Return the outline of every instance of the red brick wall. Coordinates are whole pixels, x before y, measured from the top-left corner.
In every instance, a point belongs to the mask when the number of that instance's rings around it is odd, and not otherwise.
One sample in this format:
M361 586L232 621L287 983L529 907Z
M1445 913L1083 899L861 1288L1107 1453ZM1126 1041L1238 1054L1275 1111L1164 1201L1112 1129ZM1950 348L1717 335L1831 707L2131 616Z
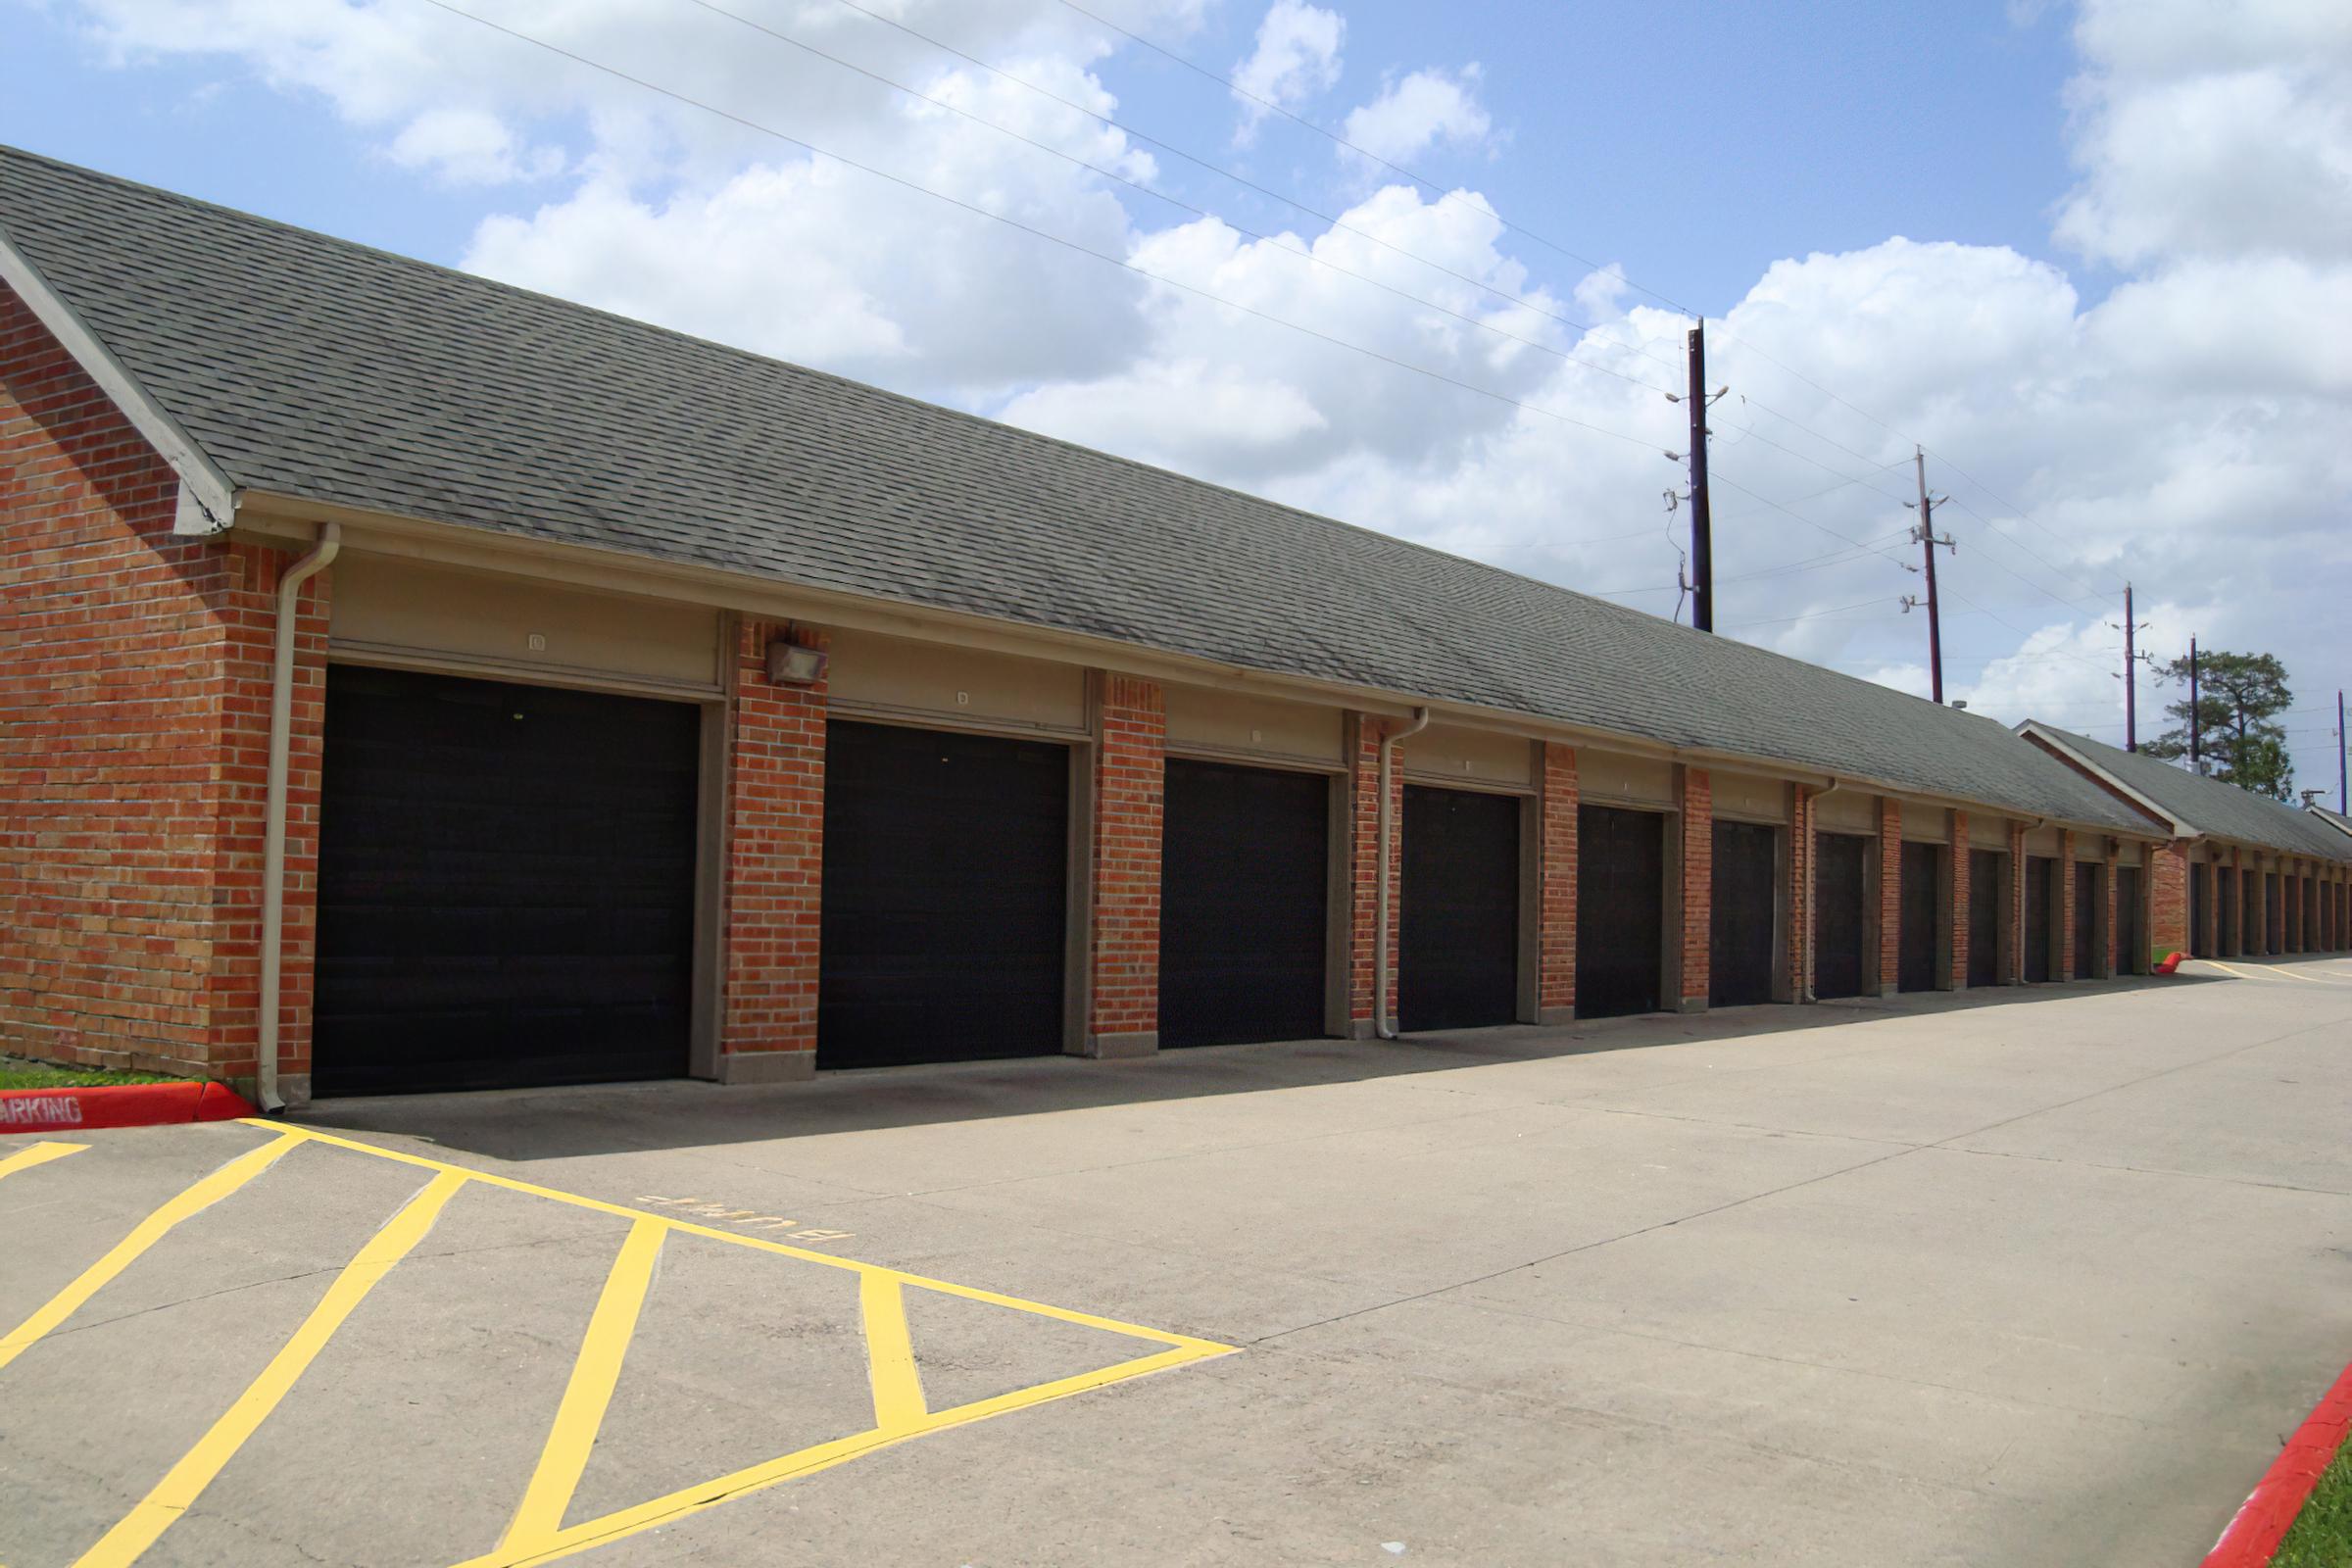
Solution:
M1711 940L1712 801L1710 773L1703 769L1685 766L1683 772L1681 826L1681 962L1680 994L1686 1009L1704 1007L1710 993Z
M2009 832L2010 897L2006 913L2011 958L2007 973L2002 976L2005 983L2022 983L2027 966L2025 950L2026 934L2024 919L2026 886L2029 869L2025 848L2027 832L2022 824L2012 823Z
M1379 788L1378 749L1381 736L1403 726L1402 721L1357 714L1349 766L1350 920L1348 1000L1350 1024L1359 1037L1375 1031L1375 935L1377 920ZM1403 742L1393 750L1390 800L1392 833L1390 869L1389 982L1386 1009L1393 1018L1396 996L1396 939L1401 920L1402 799Z
M2188 882L2191 871L2186 841L2178 841L2155 848L2148 857L2150 915L2147 934L2152 951L2158 956L2171 951L2189 952ZM2212 917L2213 897L2207 900L2208 918Z
M0 1047L39 1057L95 1064L251 1073L257 1033L261 831L267 747L269 652L279 553L172 534L178 479L14 295L0 286ZM287 1071L306 1070L319 684L328 583L320 576L304 591L293 760L283 1061Z
M1968 813L1956 809L1951 812L1950 900L1948 913L1950 944L1947 983L1951 990L1966 989L1971 958L1970 936L1970 911L1972 893L1972 871Z
M1539 910L1539 1005L1544 1015L1557 1018L1575 1006L1579 805L1577 759L1573 749L1560 743L1544 743L1542 748L1541 811L1541 861Z
M1888 996L1898 991L1901 873L1901 804L1891 798L1881 797L1879 831L1878 992Z
M726 939L719 1034L722 1054L815 1050L816 1031L827 681L807 688L771 684L766 675L766 647L784 626L747 618L738 626L734 692L729 714L724 916ZM795 626L791 634L800 645L824 649L828 639L820 628Z
M2059 890L2053 923L2058 927L2059 953L2051 973L2059 979L2069 981L2079 978L2074 969L2076 920L2079 916L2076 905L2076 833L2067 830L2059 835Z
M1157 1025L1159 905L1164 790L1165 710L1162 688L1152 681L1103 673L1100 678L1093 842L1092 978L1088 1038L1156 1033Z

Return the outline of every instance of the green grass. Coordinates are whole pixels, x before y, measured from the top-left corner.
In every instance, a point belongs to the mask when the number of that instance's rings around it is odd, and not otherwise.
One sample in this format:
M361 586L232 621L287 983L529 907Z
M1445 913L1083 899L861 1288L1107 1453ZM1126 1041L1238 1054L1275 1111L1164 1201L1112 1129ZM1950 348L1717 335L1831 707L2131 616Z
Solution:
M129 1084L164 1083L177 1081L170 1075L144 1072L90 1069L13 1062L0 1062L0 1090L70 1088Z
M2352 1444L2347 1444L2325 1473L2273 1560L2273 1568L2352 1568Z

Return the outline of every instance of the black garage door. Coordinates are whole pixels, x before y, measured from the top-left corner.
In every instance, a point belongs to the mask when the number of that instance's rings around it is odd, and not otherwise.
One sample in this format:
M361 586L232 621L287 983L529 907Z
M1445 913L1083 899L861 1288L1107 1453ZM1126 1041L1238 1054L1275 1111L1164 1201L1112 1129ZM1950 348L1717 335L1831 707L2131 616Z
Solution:
M2208 957L2213 956L2212 946L2207 937L2208 883L2211 876L2211 867L2201 864L2193 864L2188 867L2189 897L2189 948L2191 956Z
M2100 889L2099 868L2096 864L2077 861L2074 867L2075 895L2075 922L2073 936L2073 972L2076 979L2095 978L2099 970L2097 947Z
M1585 805L1579 810L1576 1014L1581 1018L1595 1018L1658 1010L1662 989L1664 880L1664 817L1657 813Z
M1903 843L1900 850L1898 990L1906 992L1934 991L1937 982L1937 941L1940 925L1939 874L1944 851L1939 846L1924 843Z
M1318 775L1172 760L1166 764L1159 963L1159 1044L1166 1047L1306 1038L1324 1034L1329 781Z
M2040 857L2027 857L2026 873L2022 967L2023 978L2029 982L2047 982L2052 978L2053 880L2059 868L2056 859Z
M2006 860L1998 852L1970 851L1970 919L1968 984L1972 988L2001 984L1999 949L2003 902L2001 882Z
M838 721L827 724L818 1035L819 1067L846 1067L1054 1054L1062 1048L1069 753L1052 744Z
M2217 956L2234 956L2241 951L2239 947L2238 914L2242 883L2238 871L2230 867L2218 867L2215 872L2217 891Z
M1866 971L1866 863L1873 840L1855 835L1822 833L1817 835L1814 996L1822 1000L1862 996Z
M1403 790L1403 830L1398 936L1398 1024L1406 1032L1508 1024L1517 1017L1520 906L1520 802L1512 797L1409 785Z
M318 889L313 1091L324 1095L506 1087L671 1076L686 1071L691 1002L700 712L690 705L335 664L327 672Z
M2277 872L2264 874L2265 897L2264 951L2270 955L2280 955L2284 953L2283 906L2280 877Z
M1775 960L1779 828L1719 819L1713 824L1712 906L1710 920L1710 1006L1765 1004L1772 1001Z
M2115 869L2115 940L2118 973L2138 974L2145 972L2149 955L2141 927L2141 903L2142 873L2137 866L2120 866Z

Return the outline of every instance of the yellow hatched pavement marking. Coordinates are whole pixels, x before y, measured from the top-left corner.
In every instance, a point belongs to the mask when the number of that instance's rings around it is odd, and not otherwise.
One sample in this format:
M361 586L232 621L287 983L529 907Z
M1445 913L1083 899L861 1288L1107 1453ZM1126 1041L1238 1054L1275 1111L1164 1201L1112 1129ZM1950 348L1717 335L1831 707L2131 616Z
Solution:
M929 1415L912 1348L900 1277L877 1269L865 1272L860 1278L860 1302L875 1415L875 1430L882 1432L912 1431Z
M288 1130L271 1142L244 1153L194 1184L148 1215L121 1242L0 1342L0 1367L4 1367L52 1330L180 1223L240 1189L302 1141L300 1135Z
M443 1207L468 1178L454 1167L437 1174L359 1252L334 1281L312 1313L232 1406L131 1511L76 1562L75 1568L121 1568L135 1561L194 1501L276 1407L357 1306L430 1230Z
M633 1225L584 1341L565 1398L521 1507L498 1546L455 1568L520 1568L557 1561L906 1441L1234 1351L1231 1346L927 1277L596 1200L306 1128L255 1121L291 1138L309 1140L627 1219ZM564 1528L556 1528L589 1457L642 1302L645 1282L631 1280L631 1247L643 1247L650 1281L651 1246L639 1237L676 1232L858 1274L876 1417L874 1429L822 1443ZM905 1314L904 1292L911 1287L1154 1343L1164 1348L1112 1365L936 1412L926 1408ZM613 1344L599 1332L610 1301ZM623 1298L628 1298L626 1331L621 1328Z
M632 1341L664 1237L663 1228L649 1217L635 1222L623 1242L581 1343L572 1373L526 1492L500 1544L500 1550L535 1549L557 1534L590 1457Z
M45 1141L33 1144L0 1159L0 1178L18 1171L27 1169L81 1151L89 1147L84 1145Z

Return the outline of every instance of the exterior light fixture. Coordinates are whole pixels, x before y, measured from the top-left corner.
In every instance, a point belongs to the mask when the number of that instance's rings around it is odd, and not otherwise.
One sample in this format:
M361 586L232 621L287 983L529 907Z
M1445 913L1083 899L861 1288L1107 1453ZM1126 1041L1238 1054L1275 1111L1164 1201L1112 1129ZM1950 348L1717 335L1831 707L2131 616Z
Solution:
M799 645L780 634L769 642L766 651L766 670L768 678L774 684L801 687L812 686L824 677L829 662L829 655L821 650Z

